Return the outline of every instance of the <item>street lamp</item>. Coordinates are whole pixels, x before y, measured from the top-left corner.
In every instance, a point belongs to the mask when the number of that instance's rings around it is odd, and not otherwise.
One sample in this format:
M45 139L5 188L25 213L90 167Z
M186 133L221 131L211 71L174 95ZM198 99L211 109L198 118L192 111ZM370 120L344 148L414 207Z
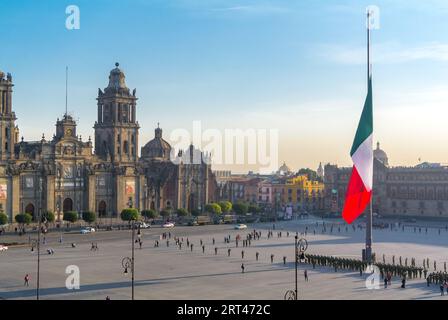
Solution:
M135 240L134 242L135 236L135 220L132 224L132 249L131 258L127 257L123 258L122 261L122 266L124 270L124 275L128 275L128 270L130 267L131 271L131 278L132 296L132 300L134 300L134 263L135 265L134 253L135 245L134 247ZM140 231L139 229L139 233L140 235Z
M285 295L285 300L298 300L298 266L299 262L304 262L305 260L305 254L304 254L308 247L308 243L306 239L302 238L300 240L296 234L295 239L295 290L288 290Z

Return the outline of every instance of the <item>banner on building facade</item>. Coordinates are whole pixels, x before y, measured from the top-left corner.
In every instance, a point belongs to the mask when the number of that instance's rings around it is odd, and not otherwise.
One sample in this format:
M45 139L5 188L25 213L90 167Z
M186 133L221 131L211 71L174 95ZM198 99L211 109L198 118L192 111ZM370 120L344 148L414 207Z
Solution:
M126 195L133 195L135 192L135 181L126 181L125 190Z
M6 200L7 198L7 184L0 184L0 200Z

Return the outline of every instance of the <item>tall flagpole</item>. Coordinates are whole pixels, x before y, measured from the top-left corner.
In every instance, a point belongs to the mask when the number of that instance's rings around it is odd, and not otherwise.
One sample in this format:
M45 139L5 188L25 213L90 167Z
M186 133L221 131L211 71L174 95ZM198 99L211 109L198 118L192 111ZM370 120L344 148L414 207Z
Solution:
M66 66L66 84L65 105L65 116L67 116L68 108L68 66Z
M372 195L370 201L370 207L367 214L366 233L366 241L365 258L368 263L372 263L372 232L373 214L372 210L373 194L373 188L372 191ZM369 86L371 79L371 75L370 52L370 21L371 13L369 9L367 11L367 63L368 89L369 91Z

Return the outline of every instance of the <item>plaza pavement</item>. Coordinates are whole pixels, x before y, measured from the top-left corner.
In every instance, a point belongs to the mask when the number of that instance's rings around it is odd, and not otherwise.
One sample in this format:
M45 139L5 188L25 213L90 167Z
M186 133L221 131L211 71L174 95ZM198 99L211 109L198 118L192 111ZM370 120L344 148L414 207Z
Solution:
M277 223L273 238L267 240L267 231L273 224L260 224L250 225L248 230L234 230L232 225L220 225L189 227L176 227L172 229L155 228L142 230L143 249L136 244L135 255L135 299L186 299L190 300L215 299L283 299L285 292L294 288L294 235L296 231L303 233L307 225L309 231L306 237L309 243L308 253L359 258L366 231L341 228L341 233L335 227L332 234L322 234L322 221L310 219ZM51 233L46 235L46 244L42 246L40 280L40 299L104 299L108 295L114 300L131 298L130 275L124 276L121 263L122 258L131 254L131 230L117 231L104 231L83 235L77 233L63 234L63 244L58 243L60 233ZM387 289L371 290L365 288L366 275L362 277L356 272L335 271L329 268L316 268L306 265L300 265L298 286L300 299L448 299L440 296L439 288L434 285L427 287L424 279L408 280L406 289L401 289L399 279L392 280L392 286ZM429 258L431 267L435 258L439 271L447 259L448 232L443 230L439 236L437 229L429 229L428 233L414 233L412 226L404 231L374 230L374 250L379 261L384 253L389 263L393 254L397 257L416 258L417 265L421 265L423 259ZM0 254L0 299L35 299L36 289L36 252L31 252L29 246L18 246ZM77 265L80 269L80 280L81 286L79 290L68 290L65 286L66 277L65 270L68 265ZM254 228L262 232L262 239L253 241L251 247L242 248L242 241L237 249L233 240L237 234L244 236ZM160 241L160 247L154 249L154 243L162 232L171 232L171 236L184 237L184 244L180 251L171 237L169 248L164 240ZM23 279L26 273L31 275L30 287L24 287ZM1 236L0 241L18 240L18 236ZM185 244L187 236L194 245L193 253ZM90 251L91 242L98 242L99 251ZM303 269L308 269L310 282L304 282ZM224 237L230 234L232 239L230 244L224 243ZM55 255L46 254L47 248L54 248ZM204 254L200 246L201 238L206 247ZM227 247L231 247L231 257L227 257ZM241 263L245 264L245 273L241 274ZM260 254L259 261L254 260L257 250ZM241 259L241 250L245 250L245 259ZM274 254L274 264L270 262L270 254ZM283 256L287 256L287 264L283 265ZM19 241L27 242L28 237L24 236ZM214 246L218 247L218 255L214 254ZM77 244L76 248L71 248L72 241ZM211 245L213 236L217 245ZM282 238L276 237L281 230ZM291 236L286 236L288 230Z

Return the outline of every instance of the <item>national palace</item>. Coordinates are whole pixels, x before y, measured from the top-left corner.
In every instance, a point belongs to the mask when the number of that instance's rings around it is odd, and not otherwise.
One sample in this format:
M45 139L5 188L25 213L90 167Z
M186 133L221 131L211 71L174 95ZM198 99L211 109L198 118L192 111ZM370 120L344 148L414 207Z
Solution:
M169 209L184 208L190 211L203 211L205 204L215 201L217 186L215 177L211 170L210 158L192 145L187 150L175 151L163 137L161 128L155 128L155 137L141 148L140 157L138 153L140 127L136 114L137 102L136 89L131 91L126 85L125 75L116 62L115 68L110 71L108 86L104 90L98 89L97 106L97 120L94 125L94 144L90 138L85 142L77 134L77 122L66 112L56 123L56 130L51 140L47 140L43 135L41 141L26 141L20 137L12 101L13 82L11 74L0 73L0 211L6 213L12 222L16 214L27 212L36 218L39 211L53 211L59 220L64 211L92 211L103 217L114 217L124 208L151 209Z

